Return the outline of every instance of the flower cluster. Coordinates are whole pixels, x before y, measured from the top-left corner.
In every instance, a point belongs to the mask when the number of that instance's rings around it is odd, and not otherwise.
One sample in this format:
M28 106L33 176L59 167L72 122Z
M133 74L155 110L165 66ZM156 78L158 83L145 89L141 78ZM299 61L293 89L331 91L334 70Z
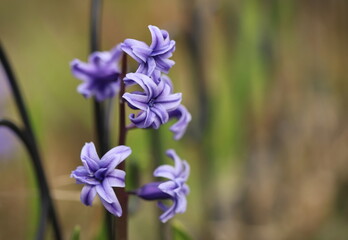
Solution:
M189 112L181 104L181 93L173 93L173 86L168 76L164 75L168 73L170 69L174 64L174 60L168 59L172 56L175 49L175 41L170 39L167 31L161 30L157 27L149 25L149 29L152 37L152 42L150 46L141 41L130 39L126 39L121 45L121 49L139 63L136 73L128 74L124 80L127 85L138 84L143 90L143 92L124 93L123 97L128 103L131 108L141 110L137 115L133 114L130 115L131 122L138 128L159 128L159 126L168 122L170 118L179 118L179 124L175 124L171 129L174 133L174 138L177 140L181 138L185 132L188 124L191 119Z
M182 94L174 92L174 88L171 79L166 75L175 62L171 58L175 49L175 41L170 39L168 32L150 24L149 28L153 42L149 45L141 41L131 39L127 39L108 52L93 52L86 63L76 59L71 62L71 69L74 76L83 81L78 87L77 91L86 98L94 97L99 102L114 98L120 91L122 82L127 87L137 85L143 91L123 92L122 86L122 97L131 109L140 110L135 114L130 114L129 119L132 126L143 129L151 128L157 129L171 119L178 119L170 128L174 135L174 140L179 140L185 133L188 125L191 120L191 116L186 107L182 105ZM114 169L131 154L131 149L126 146L118 146L112 149L99 159L93 143L87 143L81 150L81 160L83 164L71 173L71 177L75 178L78 184L84 184L81 194L81 202L88 206L92 205L93 200L97 194L103 205L108 211L116 216L122 216L122 208L112 187L125 187L125 170ZM160 217L161 222L166 222L176 214L186 212L186 199L189 189L186 183L188 178L190 169L188 163L180 159L173 150L168 150L167 155L175 161L175 167L164 165L157 168L154 173L155 177L167 178L168 181L149 182L134 192L142 199L159 201L158 205L164 212ZM138 63L137 71L128 73L121 72L119 64L122 54L127 54ZM165 199L172 201L172 205L168 206L164 204Z
M96 52L91 54L87 64L75 58L71 63L71 69L74 76L84 82L78 86L78 92L87 98L95 97L97 101L102 101L106 99L112 98L119 92L120 86L120 81L124 81L127 86L137 84L143 89L143 93L138 91L130 93L125 93L123 97L131 108L137 110L141 110L136 114L131 114L129 117L130 121L138 128L151 128L158 129L161 125L166 123L172 118L178 119L178 122L173 125L170 129L174 134L174 139L179 140L184 134L191 119L191 115L184 106L180 104L182 99L181 93L174 93L172 83L167 74L175 62L170 58L175 50L175 41L170 39L167 31L159 29L158 27L149 25L149 29L152 37L152 42L150 46L141 41L131 39L127 39L122 43L118 45L109 52ZM135 73L128 73L124 79L120 79L120 72L119 63L122 52L126 53L136 61L139 65Z

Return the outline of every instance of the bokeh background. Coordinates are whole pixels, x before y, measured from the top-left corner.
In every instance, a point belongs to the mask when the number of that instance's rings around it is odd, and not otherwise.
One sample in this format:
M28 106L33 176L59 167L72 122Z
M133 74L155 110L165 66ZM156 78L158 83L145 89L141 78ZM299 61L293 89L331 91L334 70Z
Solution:
M157 132L141 130L130 131L127 144L134 150L128 167L138 166L140 184L151 180L151 173L155 167L154 158L170 163L163 153L166 149L173 148L191 164L190 192L187 213L175 217L171 223L193 239L244 240L314 239L348 239L348 91L347 71L348 55L348 2L344 0L278 0L148 0L118 1L104 0L103 5L102 34L102 50L108 50L126 38L133 38L149 42L151 40L147 25L152 24L168 30L178 46L173 58L177 62L169 74L177 91L183 92L183 102L191 112L193 119L184 138L178 142L173 141L167 125ZM68 63L75 58L86 60L89 53L89 16L90 0L0 0L0 39L7 52L25 97L44 158L44 164L64 230L64 235L67 240L77 224L81 227L81 239L97 239L104 213L98 200L93 207L85 207L79 201L80 186L76 186L69 175L80 163L79 154L84 143L94 140L92 101L85 99L75 92L79 81L73 78ZM36 185L27 154L19 142L5 130L0 130L0 239L33 239L39 207ZM158 239L158 211L155 203L131 200L130 239ZM4 76L0 75L0 116L20 122ZM117 138L117 118L113 118L113 144ZM169 233L172 227L164 226ZM51 239L49 231L46 239Z

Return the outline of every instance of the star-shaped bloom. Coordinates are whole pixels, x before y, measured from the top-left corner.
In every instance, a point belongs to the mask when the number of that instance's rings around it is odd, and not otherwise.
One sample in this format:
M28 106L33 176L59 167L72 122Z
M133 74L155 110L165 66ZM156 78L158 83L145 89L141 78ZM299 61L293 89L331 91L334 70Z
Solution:
M77 88L78 92L87 98L94 96L98 101L102 101L108 98L112 98L119 92L120 84L119 78L120 72L119 67L117 63L120 59L122 52L120 45L115 47L115 48L108 52L95 52L90 55L87 63L81 61L77 59L73 60L70 64L73 75L77 78L83 81Z
M144 42L132 39L126 39L121 45L122 50L129 55L139 63L139 68L137 69L137 73L142 73L152 77L156 82L162 73L160 72L168 73L169 69L176 63L174 61L169 59L172 55L175 50L175 40L170 40L168 32L164 30L162 30L155 26L149 25L148 27L151 33L152 38L152 42L150 46L145 43Z
M189 192L189 188L186 183L188 179L190 172L190 166L186 161L179 158L174 150L168 150L166 155L174 160L176 166L164 165L157 168L154 172L154 177L161 177L169 179L169 181L161 182L153 182L145 185L140 188L135 193L140 197L147 200L159 200L158 206L165 212L160 216L160 219L163 223L167 221L171 218L178 213L183 213L186 211L187 203L186 197ZM167 199L172 200L173 204L170 206L165 205L161 200L165 200Z
M151 127L157 129L158 129L161 124L168 122L169 118L169 112L173 111L180 105L181 99L181 93L171 93L171 86L164 81L160 80L158 84L154 82L151 78L146 75L139 73L128 73L124 79L126 84L130 84L135 83L139 85L144 91L143 93L138 91L130 93L126 93L122 96L128 103L131 108L141 110L137 115L133 114L130 115L130 119L134 125L140 128L147 128Z
M84 166L79 166L71 173L71 177L76 179L76 183L85 185L82 190L80 199L82 203L88 206L92 205L94 198L98 194L102 203L107 210L114 215L120 217L122 214L122 209L118 200L112 187L125 187L125 172L115 168L131 154L131 149L126 146L118 146L109 150L100 160L93 143L86 143L82 149L81 154L81 160Z

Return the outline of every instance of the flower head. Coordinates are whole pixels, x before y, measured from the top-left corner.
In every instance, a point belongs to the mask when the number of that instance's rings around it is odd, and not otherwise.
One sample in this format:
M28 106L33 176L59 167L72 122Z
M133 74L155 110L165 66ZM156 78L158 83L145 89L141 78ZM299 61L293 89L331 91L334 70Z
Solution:
M112 187L125 187L125 172L115 168L131 154L131 149L126 146L118 146L109 150L100 160L97 154L94 144L92 143L86 143L82 149L81 154L81 159L83 166L76 167L76 170L72 171L71 176L76 179L76 183L85 185L82 190L81 195L81 202L88 206L92 205L93 200L97 194L98 194L104 207L112 214L118 216L122 216L122 210L119 202Z
M152 79L156 82L160 76L161 72L168 73L169 69L176 63L174 61L169 59L172 55L175 50L175 40L170 40L168 32L164 30L162 30L155 26L149 25L149 29L151 33L152 38L152 42L150 46L145 43L144 42L132 39L126 39L121 45L122 50L129 55L139 63L139 68L137 69L137 73L142 73L154 78Z
M179 213L185 213L187 205L186 196L189 192L189 188L186 183L188 179L190 173L190 169L189 165L185 160L181 160L177 155L174 150L168 150L166 155L174 160L176 166L164 165L157 168L154 172L154 177L162 177L170 180L163 182L157 182L149 183L143 186L137 190L137 195L142 198L148 200L161 200L170 199L174 203L170 206L165 205L161 202L158 203L159 207L165 212L159 217L162 222L166 222L176 214Z
M136 116L133 114L130 115L130 119L137 127L142 128L147 128L152 127L156 129L162 124L168 122L169 118L169 112L173 111L180 105L181 99L181 93L171 93L171 86L165 81L161 81L157 84L150 78L146 75L139 73L129 73L124 80L127 84L137 83L145 92L140 92L138 91L130 93L126 93L122 96L128 103L131 108L142 110Z
M120 87L120 83L119 79L120 71L117 62L120 58L122 53L122 51L119 44L113 49L109 52L94 52L89 56L88 63L82 62L80 60L76 59L71 62L71 69L74 76L79 79L83 81L78 87L78 92L87 98L95 96L98 101L102 101L108 98L114 97L118 92Z

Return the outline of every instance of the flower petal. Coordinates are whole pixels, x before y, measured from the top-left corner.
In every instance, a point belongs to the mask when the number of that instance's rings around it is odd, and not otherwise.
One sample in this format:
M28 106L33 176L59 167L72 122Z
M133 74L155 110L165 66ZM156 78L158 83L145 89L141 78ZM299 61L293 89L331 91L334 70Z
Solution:
M138 84L144 91L145 93L148 97L148 101L154 97L157 97L153 95L155 93L157 89L157 85L155 83L151 78L144 74L140 73L128 73L125 78L124 80L126 83L129 82L134 82Z
M160 220L164 223L168 221L170 219L174 217L175 213L175 203L170 207L160 216Z
M151 49L155 49L160 45L163 40L163 36L161 31L158 27L151 25L148 26L148 27L151 33L152 41L151 45L150 46Z
M144 120L146 119L146 111L141 111L136 117L134 114L130 114L129 117L131 121L135 126L136 124L136 127L141 128L146 128L144 124Z
M88 206L92 205L93 199L95 198L96 194L96 190L95 186L93 186L85 185L82 189L80 197L82 203Z
M110 186L115 187L125 187L125 175L126 175L125 171L117 169L116 169L109 173L106 179L107 179Z
M185 183L182 187L182 192L186 195L188 195L190 191L190 189L188 185L186 184Z
M103 205L109 212L118 217L122 216L122 209L120 204L117 198L116 197L116 201L110 203L106 201L103 199L101 199L101 201Z
M169 86L170 91L169 92L169 93L173 93L173 84L171 80L168 75L163 74L161 77L161 81L162 81Z
M187 161L183 160L182 162L183 166L183 170L184 169L180 175L180 177L181 177L186 181L187 181L190 174L190 166Z
M139 48L144 49L149 48L147 44L141 41L136 40L132 39L126 39L121 45L121 49L129 55L139 63L146 62L142 60L143 56L142 54L138 55L139 53L138 51L134 52L134 48L141 49Z
M162 165L158 167L157 167L154 172L153 175L156 177L162 177L167 178L173 180L175 179L175 171L174 167L173 167L169 165Z
M93 92L90 87L90 83L88 82L83 82L85 83L81 83L77 88L77 92L84 96L86 98L90 98L93 94Z
M160 124L164 124L164 123L168 122L169 118L169 115L165 108L160 104L155 104L152 108L151 106L151 111L156 114L157 118L160 120Z
M144 62L147 62L147 59L152 51L147 45L145 46L134 46L132 49L134 54Z
M172 111L176 109L180 104L182 99L182 94L180 93L174 93L176 94L165 95L161 95L156 99L156 103L158 103L162 105L166 110L167 111ZM167 84L168 88L170 87Z
M148 98L146 95L131 93L125 93L123 96L124 99L130 104L133 109L136 108L142 110L146 110L148 106Z
M94 174L94 177L99 180L102 181L100 180L104 180L105 176L106 176L107 168L102 168L98 169Z
M174 134L174 138L175 140L179 140L185 133L188 125L192 118L191 115L186 108L182 105L181 104L178 108L171 112L169 112L169 117L172 118L178 118L179 120L174 124L170 127L170 132L171 130Z
M179 187L174 181L167 181L162 183L157 187L160 189L164 192L172 196L173 197L175 197L175 192L173 191Z
M156 62L156 68L167 74L172 66L175 64L175 61L171 60L167 58L158 57L154 57L154 58Z
M84 159L81 159L82 162L84 166L90 174L92 174L99 169L99 165L95 161L91 159L86 156L85 155Z
M170 208L166 205L161 201L160 200L157 204L159 208L163 211L166 211Z
M170 149L166 151L166 155L172 159L173 159L175 163L174 162L175 166L175 177L177 177L181 175L179 174L183 171L184 167L182 163L182 161L176 153L175 150L171 149Z
M150 109L149 107L147 110L146 108L146 117L144 121L144 124L145 128L150 127L155 120L156 116Z
M72 171L71 176L71 177L75 178L77 183L80 184L96 185L100 184L98 183L100 182L90 176L90 174L86 169L84 166L78 166L76 170Z
M153 51L151 55L154 56L164 54L168 52L172 53L174 51L175 47L175 41L169 39L169 35L167 31L163 30L160 30L158 27L149 25L149 29L152 37L152 42L150 46L150 47Z
M121 145L113 148L106 153L102 158L99 163L100 165L100 167L107 168L108 170L107 174L108 174L114 170L116 166L117 166L128 157L131 153L132 152L130 147Z
M77 59L74 59L70 64L71 70L73 75L77 78L83 81L88 81L91 79L91 75L95 74L94 73L94 69L88 64L81 61Z
M102 184L96 186L96 190L101 199L105 200L106 202L111 203L117 200L114 190L112 188L104 178L104 182L103 180Z
M81 156L80 154L81 159L84 159L85 155L86 156L89 158L95 160L93 161L98 161L99 159L99 157L96 151L96 150L95 146L93 142L88 142L90 143L85 143L85 144L81 151Z
M186 197L183 193L179 193L177 196L176 201L177 203L175 209L175 213L184 213L186 211L187 205L187 201Z
M93 52L89 57L89 62L90 64L95 66L98 69L103 69L112 63L110 60L112 57L113 56L109 53L111 52L103 51L105 52L97 51L95 52Z

